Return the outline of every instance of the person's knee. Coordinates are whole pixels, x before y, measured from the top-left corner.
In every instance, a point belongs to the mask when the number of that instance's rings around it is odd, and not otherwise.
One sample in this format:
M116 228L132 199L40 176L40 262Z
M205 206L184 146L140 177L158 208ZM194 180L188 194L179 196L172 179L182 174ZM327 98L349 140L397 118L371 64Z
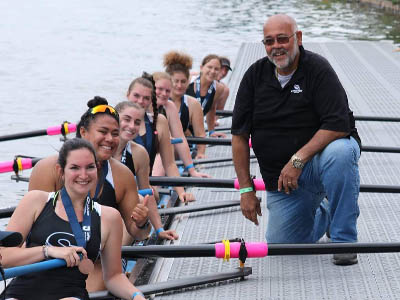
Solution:
M324 164L333 165L340 168L345 168L354 164L358 162L359 153L356 153L360 150L357 149L349 138L344 138L333 141L322 151L321 158Z

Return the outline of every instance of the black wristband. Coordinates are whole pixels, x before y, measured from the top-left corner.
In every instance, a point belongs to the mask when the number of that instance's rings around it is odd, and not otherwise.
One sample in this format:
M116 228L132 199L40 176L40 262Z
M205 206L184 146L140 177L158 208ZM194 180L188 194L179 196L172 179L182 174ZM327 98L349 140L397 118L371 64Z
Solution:
M150 223L148 218L147 218L145 223L143 225L139 226L138 225L136 226L140 229L144 229L148 227Z

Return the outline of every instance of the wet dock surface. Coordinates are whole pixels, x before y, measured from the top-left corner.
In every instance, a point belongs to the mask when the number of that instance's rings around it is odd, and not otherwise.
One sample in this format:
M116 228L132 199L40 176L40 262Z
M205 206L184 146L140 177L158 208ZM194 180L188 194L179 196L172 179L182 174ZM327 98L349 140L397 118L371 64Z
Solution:
M253 274L243 281L236 280L173 292L161 295L155 295L155 299L291 299L400 299L400 255L396 253L360 254L358 265L342 267L332 264L330 255L286 256L274 256L258 259L247 259L246 266L252 268ZM308 43L304 45L306 49L319 53L328 59L337 73L348 94L349 104L355 115L383 116L400 117L400 53L394 51L394 46L388 43L363 42L348 42ZM266 207L265 192L256 192L262 199L262 208L263 216L258 227L246 220L242 215L239 207L220 209L175 216L172 227L176 229L182 238L174 244L183 245L219 241L223 239L244 238L247 242L264 241L268 213ZM358 222L359 242L400 242L400 194L361 193L359 198L360 214ZM232 259L228 262L214 258L176 258L158 259L153 273L150 279L151 283L229 271L233 270L239 266L238 259ZM360 175L362 184L400 185L400 154L374 153L363 153L360 160ZM357 121L357 126L364 145L375 146L400 146L400 123ZM239 52L229 83L231 93L225 109L233 109L235 96L243 74L252 63L265 55L264 47L260 44L243 44ZM193 205L240 199L238 191L225 188L190 188L197 200ZM231 179L236 176L231 162L203 165L201 169L216 178ZM207 149L207 158L226 157L231 156L231 146L214 146ZM256 160L252 160L251 173L261 178ZM230 126L231 118L223 118L220 127Z

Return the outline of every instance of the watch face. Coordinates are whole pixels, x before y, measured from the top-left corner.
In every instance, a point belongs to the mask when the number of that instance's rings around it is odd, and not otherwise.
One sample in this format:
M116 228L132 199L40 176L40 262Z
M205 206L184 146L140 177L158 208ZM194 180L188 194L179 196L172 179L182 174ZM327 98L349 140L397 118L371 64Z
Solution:
M294 167L299 169L302 168L302 163L300 161L296 160L294 160L293 165L294 163Z
M293 167L298 169L302 169L304 167L304 163L302 162L300 158L296 157L295 156L292 160Z

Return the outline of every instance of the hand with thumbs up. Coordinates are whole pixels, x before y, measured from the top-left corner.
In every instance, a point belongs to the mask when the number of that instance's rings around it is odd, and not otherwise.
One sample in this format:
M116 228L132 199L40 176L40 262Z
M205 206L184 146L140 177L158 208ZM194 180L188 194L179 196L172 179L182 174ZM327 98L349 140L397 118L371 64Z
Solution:
M144 196L146 197L139 196L139 202L134 209L131 214L131 217L135 223L137 227L143 229L144 226L145 228L147 223L148 225L148 216L149 210L147 206L147 203L149 199L149 195Z

